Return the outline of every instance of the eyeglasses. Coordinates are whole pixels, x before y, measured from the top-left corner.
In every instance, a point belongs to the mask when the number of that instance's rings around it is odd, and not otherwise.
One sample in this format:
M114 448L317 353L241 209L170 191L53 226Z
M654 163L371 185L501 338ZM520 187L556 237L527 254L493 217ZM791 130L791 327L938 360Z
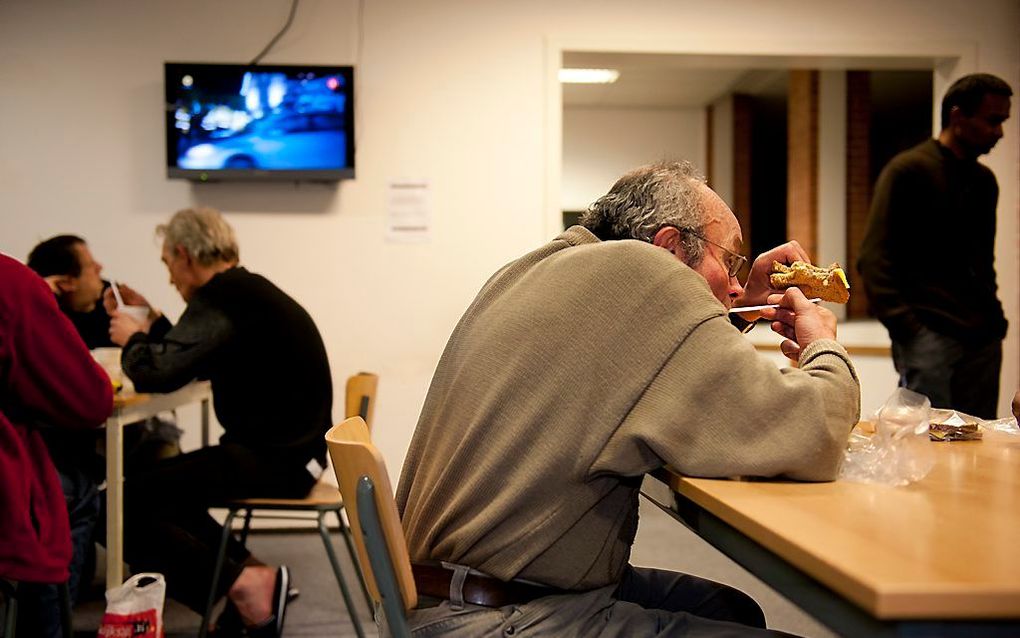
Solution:
M717 247L726 253L726 259L722 260L723 265L727 268L728 274L730 278L735 278L748 260L747 257L732 251L721 245L711 241L699 234L692 231L686 231L690 234L698 238L707 243Z

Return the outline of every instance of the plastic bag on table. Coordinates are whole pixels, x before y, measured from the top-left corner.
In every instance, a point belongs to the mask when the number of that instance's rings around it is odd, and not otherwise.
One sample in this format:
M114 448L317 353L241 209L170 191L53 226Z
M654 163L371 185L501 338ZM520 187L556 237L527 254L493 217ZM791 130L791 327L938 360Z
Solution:
M1010 417L998 419L990 421L980 421L980 425L985 432L992 432L1012 436L1020 436L1020 426L1016 417L1010 415Z
M898 388L875 414L875 433L870 437L852 433L839 478L844 480L900 486L921 480L929 473L934 463L934 455L929 443L930 402L927 397L903 388Z
M164 638L162 615L165 596L166 584L164 576L158 573L141 573L133 576L120 586L106 591L107 606L98 633L98 638Z
M985 420L956 410L938 409L931 409L931 440L948 441L977 439L998 440L1016 440L1012 437L1020 436L1020 429L1014 416L992 420ZM954 436L952 425L956 425L964 435ZM977 432L970 436L965 435L973 431L975 423Z

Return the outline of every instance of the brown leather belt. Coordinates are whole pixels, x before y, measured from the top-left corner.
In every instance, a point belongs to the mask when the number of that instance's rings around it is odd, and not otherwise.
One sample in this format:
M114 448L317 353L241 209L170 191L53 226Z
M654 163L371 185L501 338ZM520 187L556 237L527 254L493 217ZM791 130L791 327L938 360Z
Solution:
M516 581L503 581L491 577L468 574L464 581L462 589L464 602L489 607L499 607L515 604L522 604L541 597L565 593L563 590ZM438 565L412 563L412 571L418 594L440 599L450 599L450 585L455 572Z

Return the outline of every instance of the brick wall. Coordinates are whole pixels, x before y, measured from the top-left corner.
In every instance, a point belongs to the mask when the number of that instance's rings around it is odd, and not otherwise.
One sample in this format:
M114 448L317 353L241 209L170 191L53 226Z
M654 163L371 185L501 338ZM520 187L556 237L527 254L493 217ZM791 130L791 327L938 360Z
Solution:
M789 76L788 127L787 236L797 239L814 261L817 257L818 237L818 212L817 208L818 188L818 72L813 70L791 70Z
M863 318L868 316L867 301L862 288L859 284L860 279L856 266L867 224L872 190L870 175L870 144L869 140L871 124L870 73L866 71L848 71L847 76L847 113L846 212L847 262L844 266L850 280L852 293L847 308L847 318Z

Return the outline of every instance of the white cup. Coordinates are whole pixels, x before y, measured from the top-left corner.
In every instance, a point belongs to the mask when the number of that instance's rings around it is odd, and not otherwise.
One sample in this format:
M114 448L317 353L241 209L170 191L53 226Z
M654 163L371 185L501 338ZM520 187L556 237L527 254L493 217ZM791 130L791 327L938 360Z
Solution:
M122 348L118 347L99 347L91 350L92 356L104 370L110 378L116 392L120 392L123 395L134 394L133 382L123 372L121 365Z
M123 375L120 361L121 355L121 348L117 347L102 347L93 349L91 353L93 357L106 372L115 385L121 384Z
M140 324L144 326L148 319L150 309L148 306L134 305L121 305L116 309L120 312L130 317Z

